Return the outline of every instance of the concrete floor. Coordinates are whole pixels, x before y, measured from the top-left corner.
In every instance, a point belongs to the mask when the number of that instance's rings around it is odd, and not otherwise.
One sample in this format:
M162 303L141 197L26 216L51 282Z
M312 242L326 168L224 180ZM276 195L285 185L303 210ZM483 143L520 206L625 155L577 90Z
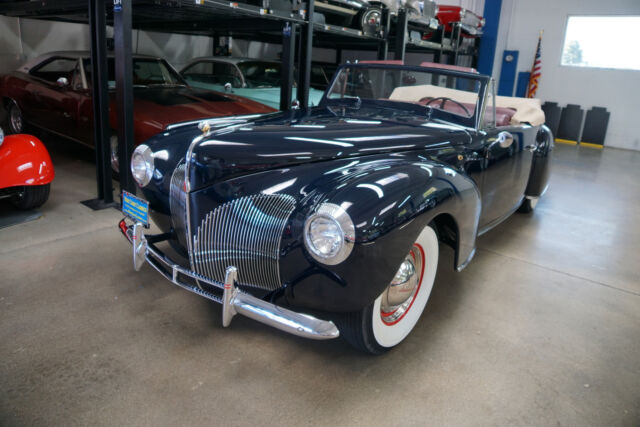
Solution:
M0 425L304 425L607 425L640 425L640 154L607 148L603 151L558 145L550 188L533 215L516 215L480 239L476 258L462 274L450 271L452 252L443 247L436 284L427 310L411 336L398 348L379 358L356 353L344 341L314 342L293 337L238 316L228 330L221 327L221 307L168 284L148 265L136 274L131 265L130 248L115 227L121 215L113 209L93 213L78 202L94 196L94 173L90 153L72 156L56 149L53 158L58 172L42 219L0 231Z

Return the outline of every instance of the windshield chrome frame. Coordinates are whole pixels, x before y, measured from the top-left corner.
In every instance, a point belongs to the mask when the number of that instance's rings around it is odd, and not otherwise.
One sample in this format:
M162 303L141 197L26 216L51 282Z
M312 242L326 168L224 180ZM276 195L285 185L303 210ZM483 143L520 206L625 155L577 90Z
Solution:
M481 84L477 94L476 107L473 115L469 117L458 116L453 113L448 114L455 115L460 124L480 131L486 106L486 97L488 92L489 76L461 71L427 67L390 64L347 63L340 66L336 71L330 83L325 91L319 104L319 107L324 107L334 99L328 97L328 95L333 88L338 76L345 68L364 69L380 69L406 71L422 72L439 74L447 76L476 80ZM450 120L441 119L445 121L450 122Z

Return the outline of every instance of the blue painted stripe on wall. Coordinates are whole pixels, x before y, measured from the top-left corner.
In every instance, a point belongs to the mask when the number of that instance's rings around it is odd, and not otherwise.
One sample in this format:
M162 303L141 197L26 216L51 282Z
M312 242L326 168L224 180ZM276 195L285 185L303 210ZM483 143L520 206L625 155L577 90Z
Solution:
M513 96L513 91L516 80L517 62L518 64L519 51L515 50L505 50L503 54L498 91L498 95L505 96Z
M498 34L498 28L499 24L502 0L485 0L483 16L486 21L481 39L479 48L477 69L481 74L492 75Z
M518 77L515 96L520 97L525 97L529 81L530 76L530 72L519 72Z

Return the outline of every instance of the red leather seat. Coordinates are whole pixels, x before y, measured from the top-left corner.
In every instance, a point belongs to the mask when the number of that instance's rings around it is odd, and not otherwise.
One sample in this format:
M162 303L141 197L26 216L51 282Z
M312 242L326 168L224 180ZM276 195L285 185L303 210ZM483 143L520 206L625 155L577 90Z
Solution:
M508 126L511 122L511 119L516 112L514 109L501 107L496 107L496 127ZM449 112L463 116L468 116L467 112L458 104L450 101L446 101L442 109ZM470 114L473 115L475 108L475 104L465 103L459 103L465 106ZM485 111L485 123L491 118L492 112L490 108ZM426 105L432 98L428 97L424 97L418 102L422 105ZM441 101L439 100L431 104L431 105L439 109Z

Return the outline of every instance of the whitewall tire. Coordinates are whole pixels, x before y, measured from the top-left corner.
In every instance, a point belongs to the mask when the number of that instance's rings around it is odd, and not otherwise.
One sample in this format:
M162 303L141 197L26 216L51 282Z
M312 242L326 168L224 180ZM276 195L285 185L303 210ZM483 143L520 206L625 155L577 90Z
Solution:
M420 234L413 245L409 253L405 258L392 282L372 304L358 312L347 314L343 320L339 322L341 335L355 347L372 354L380 354L394 347L403 341L414 328L423 312L430 296L436 276L439 251L437 234L432 227L428 226Z

